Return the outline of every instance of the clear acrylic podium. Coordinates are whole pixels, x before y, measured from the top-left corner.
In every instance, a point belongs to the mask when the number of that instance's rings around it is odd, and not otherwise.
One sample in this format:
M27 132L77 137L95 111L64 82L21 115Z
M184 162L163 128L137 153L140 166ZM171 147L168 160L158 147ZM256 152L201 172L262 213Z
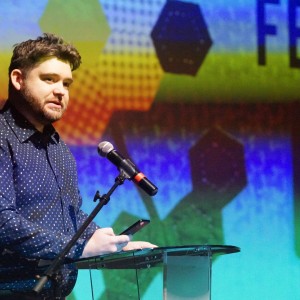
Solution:
M77 261L76 265L78 269L121 269L148 270L157 267L163 269L161 299L168 300L181 300L185 299L192 300L207 300L211 299L211 277L212 259L215 255L235 253L241 251L237 246L210 245L191 245L189 246L182 246L162 247L151 249L147 249L124 252L94 257ZM137 271L136 276L142 276ZM137 299L142 299L138 293Z

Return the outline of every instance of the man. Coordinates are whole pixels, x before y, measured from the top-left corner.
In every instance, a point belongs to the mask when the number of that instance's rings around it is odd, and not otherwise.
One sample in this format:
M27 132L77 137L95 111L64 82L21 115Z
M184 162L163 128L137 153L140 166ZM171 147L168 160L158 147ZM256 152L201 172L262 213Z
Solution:
M32 294L32 289L38 281L38 276L43 275L44 270L38 266L41 261L54 259L61 251L88 216L80 210L81 200L79 196L75 161L68 148L51 124L60 119L68 106L69 96L69 88L72 83L72 72L80 66L81 60L80 55L74 47L53 34L45 34L35 40L29 40L15 46L9 68L9 92L8 99L0 114L0 299L62 299L71 292L77 277L77 272L73 264L64 264L59 273L58 280L50 279L38 295ZM127 235L116 236L111 228L99 228L96 224L92 223L67 255L67 259L75 260L79 258L92 256L124 250L156 247L152 244L147 242L131 242Z

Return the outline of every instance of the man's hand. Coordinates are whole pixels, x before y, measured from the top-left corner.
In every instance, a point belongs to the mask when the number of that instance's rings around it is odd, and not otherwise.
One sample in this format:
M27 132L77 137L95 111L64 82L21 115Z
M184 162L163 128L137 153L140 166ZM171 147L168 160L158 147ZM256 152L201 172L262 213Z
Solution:
M127 245L130 240L130 236L126 235L115 235L112 228L103 228L96 230L92 236L87 243L82 254L81 258L91 257L120 251Z
M131 241L121 250L125 251L141 249L145 249L150 248L150 249L155 248L158 246L151 243L143 241Z
M92 236L87 243L82 254L81 258L91 257L111 253L117 252L123 250L123 251L138 250L148 248L152 249L158 247L151 243L143 241L131 241L132 236L124 235L115 235L115 234L112 228L102 228L97 230L96 230Z

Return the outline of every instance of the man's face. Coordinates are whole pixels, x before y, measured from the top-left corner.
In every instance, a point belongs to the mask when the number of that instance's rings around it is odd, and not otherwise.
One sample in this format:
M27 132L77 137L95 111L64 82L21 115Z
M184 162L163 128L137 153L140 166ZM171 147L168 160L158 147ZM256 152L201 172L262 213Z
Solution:
M56 58L51 58L43 61L25 74L23 74L23 79L20 88L20 92L23 97L24 105L22 105L24 116L38 128L42 129L44 125L54 122L60 119L67 107L69 100L69 88L72 82L72 72L69 64Z

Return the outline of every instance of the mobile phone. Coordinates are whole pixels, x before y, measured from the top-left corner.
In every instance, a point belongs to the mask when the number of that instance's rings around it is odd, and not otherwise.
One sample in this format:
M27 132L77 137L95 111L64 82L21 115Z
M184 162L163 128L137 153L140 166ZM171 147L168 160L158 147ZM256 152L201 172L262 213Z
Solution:
M151 222L149 221L151 220L144 219L140 219L129 227L120 233L120 235L132 235Z

